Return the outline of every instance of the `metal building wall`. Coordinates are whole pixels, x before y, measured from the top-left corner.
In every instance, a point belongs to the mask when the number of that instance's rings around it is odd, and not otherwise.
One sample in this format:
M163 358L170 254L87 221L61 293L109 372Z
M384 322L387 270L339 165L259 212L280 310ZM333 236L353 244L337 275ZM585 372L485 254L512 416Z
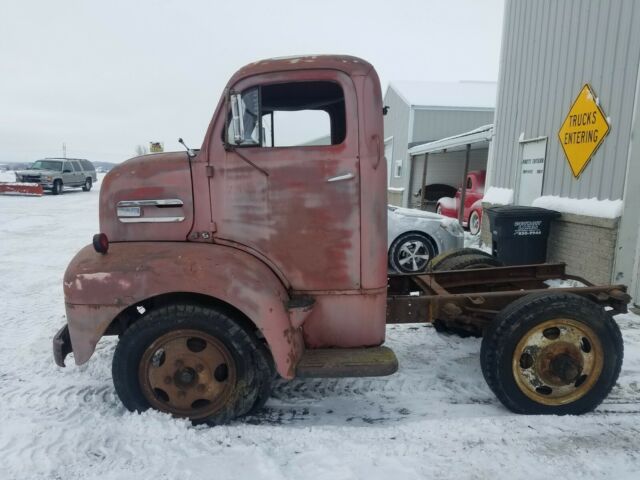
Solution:
M408 145L408 135L410 116L410 111L409 107L393 89L388 88L384 98L384 105L390 107L387 113L384 117L384 135L386 140L389 137L393 136L393 159L386 159L392 162L392 166L390 180L390 186L398 188L403 186L403 177L395 178L393 175L394 169L393 164L397 160L403 160L407 157Z
M449 110L443 109L426 109L415 106L414 113L414 125L410 142L416 142L425 143L469 131L481 126L493 123L494 113L494 109L463 110L453 109Z
M495 128L490 185L517 188L519 163L522 152L518 139L523 132L525 138L548 136L543 194L579 198L620 199L623 194L640 56L640 2L632 0L508 0L505 11ZM557 133L575 98L585 83L591 84L605 113L611 120L611 131L578 180L573 177L557 137Z

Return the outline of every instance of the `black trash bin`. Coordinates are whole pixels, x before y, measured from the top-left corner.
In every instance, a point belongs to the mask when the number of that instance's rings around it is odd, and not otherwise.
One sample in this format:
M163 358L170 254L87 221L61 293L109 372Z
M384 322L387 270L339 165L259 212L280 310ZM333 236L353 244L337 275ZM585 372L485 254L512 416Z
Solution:
M495 257L506 265L538 264L546 262L547 248L547 242L550 229L551 220L560 216L559 212L542 208L510 205L506 206L491 207L487 209L492 235L492 250Z

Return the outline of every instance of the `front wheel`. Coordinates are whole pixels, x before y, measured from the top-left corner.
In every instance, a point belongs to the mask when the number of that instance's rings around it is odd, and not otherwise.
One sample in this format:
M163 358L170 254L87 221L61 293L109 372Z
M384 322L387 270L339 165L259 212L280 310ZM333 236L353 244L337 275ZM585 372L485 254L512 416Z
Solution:
M471 212L468 223L469 230L470 234L474 236L479 234L481 229L481 218L479 212L475 210Z
M582 414L593 410L606 398L618 378L623 358L623 343L619 328L608 312L589 300L574 294L549 292L527 296L515 301L498 314L485 333L481 348L481 368L488 385L505 406L516 413L531 414Z
M52 194L54 195L58 195L62 193L63 191L63 185L62 181L58 179L54 181L52 189Z
M392 244L389 250L389 261L390 265L395 271L403 273L419 273L425 271L429 260L435 256L435 249L431 241L426 235L418 233L407 233L398 237Z
M87 192L91 190L92 186L92 180L91 178L87 178L85 181L85 183L82 188L83 191Z
M224 311L204 306L188 304L175 304L151 311L124 332L114 352L112 371L115 390L126 408L132 411L142 411L151 408L179 417L188 418L197 423L221 424L249 413L266 402L273 374L273 368L265 349L254 336L241 327Z

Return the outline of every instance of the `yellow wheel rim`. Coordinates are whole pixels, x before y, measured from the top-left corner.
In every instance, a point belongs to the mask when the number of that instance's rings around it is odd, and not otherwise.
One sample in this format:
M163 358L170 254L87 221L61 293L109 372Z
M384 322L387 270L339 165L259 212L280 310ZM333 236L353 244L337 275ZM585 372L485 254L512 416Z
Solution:
M603 368L603 350L600 340L592 329L583 323L572 319L558 318L541 323L525 333L515 348L512 363L513 376L520 390L530 399L540 404L554 406L569 404L581 398L591 390L599 378Z
M237 376L235 364L229 351L219 339L198 330L176 330L158 337L144 352L138 368L138 377L144 395L154 409L170 413L177 417L187 417L191 419L199 419L209 417L221 409L231 397Z

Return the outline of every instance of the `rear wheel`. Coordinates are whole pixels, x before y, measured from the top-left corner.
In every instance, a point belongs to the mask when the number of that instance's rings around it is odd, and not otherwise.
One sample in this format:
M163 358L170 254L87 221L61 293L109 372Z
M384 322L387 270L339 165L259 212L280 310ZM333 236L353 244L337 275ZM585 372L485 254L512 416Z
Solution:
M498 267L504 265L488 253L478 249L470 248L460 248L462 249L452 250L439 255L430 262L428 269L433 272L452 270L459 270ZM469 336L478 337L482 337L482 329L473 324L463 323L459 323L452 319L449 318L445 319L434 319L433 324L438 333L456 335L464 338Z
M446 270L446 265L445 261L450 262L452 259L465 256L477 255L489 257L493 258L491 254L479 249L465 247L463 248L446 251L433 258L429 263L428 269L431 271L439 271Z
M58 195L62 193L63 189L63 185L62 180L58 179L54 181L52 189L52 194L54 195Z
M82 188L83 191L87 192L91 190L92 186L92 179L90 178L86 178L85 183Z
M150 407L179 417L188 418L197 423L221 424L246 414L263 405L269 395L273 372L268 352L253 335L241 327L224 311L204 306L188 304L174 304L150 312L131 326L122 336L114 354L112 370L115 389L126 408L132 411L144 411Z
M432 242L426 235L418 233L407 233L398 237L391 245L389 252L389 262L391 267L396 271L403 273L419 273L425 270L430 259L434 257L436 252Z
M552 292L527 296L514 302L498 314L485 333L481 349L481 365L484 376L490 388L507 408L517 413L532 414L581 414L595 409L607 396L618 378L623 358L623 344L619 328L611 316L603 308L584 298L573 294Z

